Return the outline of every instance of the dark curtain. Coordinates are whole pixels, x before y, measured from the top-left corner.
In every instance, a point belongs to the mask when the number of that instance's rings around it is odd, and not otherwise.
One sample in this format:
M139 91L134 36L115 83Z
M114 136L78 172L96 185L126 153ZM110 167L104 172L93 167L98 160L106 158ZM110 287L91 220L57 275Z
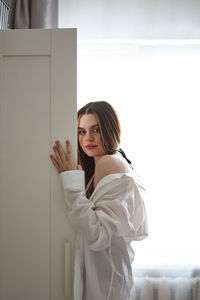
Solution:
M58 28L58 0L13 0L12 2L11 9L9 15L9 29L16 29L39 28Z

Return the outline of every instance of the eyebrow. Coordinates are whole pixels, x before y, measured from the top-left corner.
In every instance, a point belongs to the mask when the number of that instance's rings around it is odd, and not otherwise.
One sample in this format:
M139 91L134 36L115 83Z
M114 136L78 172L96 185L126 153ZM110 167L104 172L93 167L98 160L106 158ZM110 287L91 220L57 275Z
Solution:
M99 125L97 124L94 125L89 128L91 129L95 127L99 127ZM85 128L79 127L78 126L78 130L84 129Z

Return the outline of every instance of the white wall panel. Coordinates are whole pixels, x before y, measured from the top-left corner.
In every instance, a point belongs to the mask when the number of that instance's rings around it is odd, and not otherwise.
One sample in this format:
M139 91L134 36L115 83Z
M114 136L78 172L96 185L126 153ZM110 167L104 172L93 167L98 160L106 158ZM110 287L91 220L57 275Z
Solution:
M49 157L55 139L60 139L64 146L66 138L71 140L75 159L76 157L76 29L66 29L64 30L18 30L12 31L6 30L0 32L0 158L0 265L0 299L5 300L39 300L54 299L59 300L66 299L65 294L65 278L69 278L72 283L72 266L68 271L68 276L65 276L65 246L66 242L72 245L72 254L74 246L74 232L67 218L67 208L64 203L62 190L57 172L51 164ZM73 254L68 265L73 265ZM68 295L73 296L71 290Z

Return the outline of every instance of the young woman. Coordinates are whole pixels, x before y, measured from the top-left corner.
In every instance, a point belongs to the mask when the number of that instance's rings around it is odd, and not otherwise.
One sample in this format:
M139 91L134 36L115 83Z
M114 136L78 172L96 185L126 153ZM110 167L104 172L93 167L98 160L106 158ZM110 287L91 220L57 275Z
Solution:
M143 240L147 235L147 219L143 200L140 191L142 187L138 181L123 151L119 149L120 137L120 125L116 112L110 104L104 101L90 102L78 111L78 128L79 162L78 167L73 160L70 143L66 141L67 154L57 140L53 148L55 155L50 156L53 163L60 175L64 190L65 200L70 209L69 216L77 230L77 238L75 259L74 300L131 300L131 293L133 286L132 262L134 257L134 253L130 245L131 240Z

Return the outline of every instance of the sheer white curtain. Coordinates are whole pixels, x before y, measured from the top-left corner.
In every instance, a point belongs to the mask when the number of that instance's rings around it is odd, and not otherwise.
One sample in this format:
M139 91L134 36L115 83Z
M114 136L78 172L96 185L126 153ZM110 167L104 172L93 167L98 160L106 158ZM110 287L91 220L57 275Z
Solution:
M145 241L132 244L136 251L135 265L149 267L176 265L195 268L200 265L200 249L199 240L200 220L199 216L200 206L199 174L200 166L200 153L199 130L200 126L199 109L200 91L199 87L200 69L200 42L197 38L200 34L200 1L192 1L153 1L97 1L84 1L84 5L79 1L60 1L59 24L63 26L78 26L78 102L79 106L94 100L106 100L112 103L117 110L122 124L122 146L146 185L148 198L146 202L149 221L150 236Z
M200 68L200 42L196 41L191 46L189 40L179 44L173 41L167 41L162 45L160 41L153 45L152 41L143 43L138 41L126 43L119 42L94 42L89 44L81 42L79 46L78 76L78 98L80 106L88 101L104 99L109 101L117 108L122 124L122 144L129 158L133 160L135 168L143 178L148 192L147 206L149 218L150 236L142 242L133 244L137 252L135 261L141 264L200 264L200 254L199 237L200 220L199 216L200 206L199 174L200 164L200 154L199 130L200 126L199 111L200 92L199 88Z

